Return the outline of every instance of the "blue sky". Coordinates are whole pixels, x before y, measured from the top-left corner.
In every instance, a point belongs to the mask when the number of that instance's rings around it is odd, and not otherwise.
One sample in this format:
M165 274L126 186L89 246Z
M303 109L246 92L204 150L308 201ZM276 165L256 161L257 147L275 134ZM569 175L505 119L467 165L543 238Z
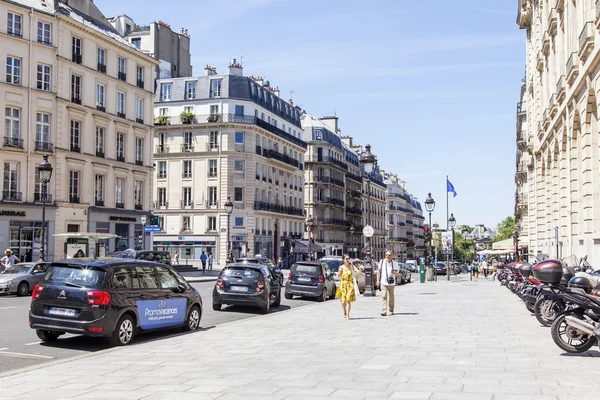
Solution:
M293 91L293 100L313 116L338 115L342 134L353 136L355 143L370 144L383 169L397 174L407 181L407 189L422 202L430 191L437 204L432 219L444 227L446 215L445 178L448 174L459 196L450 199L450 209L459 225L483 223L491 227L513 212L515 184L515 114L524 67L524 34L516 25L517 0L437 0L419 1L397 0L233 0L226 1L186 0L160 1L154 0L95 0L106 17L125 13L141 25L157 20L166 21L175 30L185 27L191 36L192 61L196 75L202 75L204 65L208 63L224 73L231 58L243 59L245 75L263 76L280 88L282 97L287 100Z

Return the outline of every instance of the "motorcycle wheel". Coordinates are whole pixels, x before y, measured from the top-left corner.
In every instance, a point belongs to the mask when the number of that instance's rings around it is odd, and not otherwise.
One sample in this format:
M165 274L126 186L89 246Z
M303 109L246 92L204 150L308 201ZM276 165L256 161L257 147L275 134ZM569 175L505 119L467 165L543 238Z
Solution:
M570 312L566 312L559 315L552 324L551 329L551 335L556 345L563 350L569 353L581 353L587 351L596 343L596 339L591 335L589 335L567 324L565 317L574 313Z
M542 296L537 299L534 305L534 309L533 313L535 314L536 318L541 325L547 327L551 326L553 322L559 314L566 310L566 305L561 300L555 301L546 296Z
M533 304L530 302L527 301L526 300L525 305L527 309L530 313L534 313L534 304Z

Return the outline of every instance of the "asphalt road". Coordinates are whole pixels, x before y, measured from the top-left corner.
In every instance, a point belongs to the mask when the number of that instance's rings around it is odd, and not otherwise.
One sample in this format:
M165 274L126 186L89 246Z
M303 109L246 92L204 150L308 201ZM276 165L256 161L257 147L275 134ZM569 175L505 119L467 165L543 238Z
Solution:
M55 343L41 343L34 330L30 329L28 323L28 310L31 301L31 297L21 297L0 295L0 373L20 368L37 365L48 362L81 355L109 348L107 341L97 338L92 338L68 334L60 337ZM252 308L236 307L225 307L219 312L212 310L212 292L215 282L205 282L192 284L199 292L203 300L203 313L199 331L193 332L202 340L202 331L223 323L254 317L260 314L260 310ZM272 310L272 312L283 312L292 308L315 303L315 300L307 300L296 298L292 300L286 300L282 294L281 306ZM168 330L138 336L131 345L150 340L160 340L175 334L180 334L180 330Z

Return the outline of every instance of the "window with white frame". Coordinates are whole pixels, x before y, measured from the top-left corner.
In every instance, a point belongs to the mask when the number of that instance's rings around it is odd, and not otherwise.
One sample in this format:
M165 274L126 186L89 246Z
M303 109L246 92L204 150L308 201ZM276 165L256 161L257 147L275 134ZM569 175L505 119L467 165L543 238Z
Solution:
M240 132L239 131L235 132L235 144L238 145L243 145L244 143L244 132Z
M161 85L161 101L170 101L171 99L172 85L172 83L164 83L162 84Z
M104 157L105 151L104 152L105 146L105 128L103 127L97 126L96 129L95 146L96 152L96 156L103 157Z
M21 58L11 56L7 56L6 61L6 82L12 84L17 85L21 85L21 66L22 62Z
M138 122L143 121L144 111L144 102L142 98L136 97L136 121Z
M191 221L190 216L182 216L182 231L190 231L191 229Z
M165 208L166 206L167 201L166 200L166 188L158 188L157 191L157 197L158 207L160 207Z
M40 148L44 151L43 145L46 145L50 143L50 115L45 113L36 113L36 143L37 147L35 148Z
M74 59L79 59L79 62L81 62L82 48L82 42L80 38L73 36L72 39L72 55L75 56Z
M167 177L167 165L166 161L159 161L158 166L158 179L166 179Z
M245 166L244 160L234 160L234 169L235 173L242 174L244 174Z
M192 188L190 187L184 187L183 190L183 196L182 200L183 204L183 207L188 208L192 206Z
M216 217L212 216L209 216L208 219L207 223L208 229L206 230L211 231L216 231L217 229L216 221Z
M143 163L144 143L144 142L143 138L136 137L135 142L136 140L136 163Z
M20 114L21 110L17 108L7 107L5 109L5 133L9 138L16 139L20 139Z
M38 42L49 45L51 45L51 24L43 22L44 21L38 21L37 28L37 38Z
M192 143L193 141L193 136L192 132L183 132L183 143L184 151L192 151L193 147Z
M117 160L124 161L125 157L125 134L123 133L117 133L116 150L117 156Z
M209 134L209 149L212 150L218 149L218 131L210 131Z
M219 106L217 105L210 105L209 109L210 111L209 113L212 115L220 113L219 112Z
M37 89L45 91L51 91L51 68L49 65L41 64L37 64Z
M101 84L97 83L96 86L96 107L101 107L103 110L105 107L105 86Z
M217 177L218 172L217 167L217 160L215 159L210 159L212 160L207 160L209 161L208 176L211 177Z
M7 33L10 35L18 36L22 36L22 15L17 14L9 12L8 11L7 18Z
M124 117L125 113L125 105L126 101L125 97L125 93L123 92L118 91L117 94L117 113Z
M169 108L165 107L161 107L160 109L159 107L159 115L162 116L168 116L169 114Z
M138 84L143 84L144 80L144 67L138 65L137 67L136 65L136 75L138 86L141 86Z
M222 81L222 79L214 79L210 81L211 88L210 93L210 97L214 98L217 97L221 97Z
M104 175L96 174L95 177L95 201L98 202L104 202L105 188L105 177Z
M117 177L115 183L115 198L116 206L121 209L124 205L125 182L124 178Z
M4 162L3 193L2 198L6 200L19 200L19 169L20 165L16 162Z
M81 103L81 76L73 74L72 73L71 80L71 100L77 103Z
M197 82L195 81L189 81L185 83L185 89L186 99L194 99L196 96L196 90Z
M97 52L97 62L99 66L106 66L106 51L102 48L98 47Z
M184 160L183 163L183 173L182 177L185 178L191 178L192 176L192 161L190 160Z
M81 125L80 121L72 120L71 119L70 126L70 151L79 152L81 151L80 133L80 129Z
M211 186L207 188L208 190L208 205L211 206L216 206L217 204L217 187Z
M234 190L234 201L237 202L242 202L244 201L243 194L243 188L241 187L235 187Z
M79 171L75 171L71 170L69 173L69 190L70 202L79 202L79 195L80 175Z
M124 76L126 72L126 60L123 58L122 57L118 57L118 67L119 79L124 80Z
M136 179L135 183L134 196L135 206L139 206L136 208L141 208L143 205L143 181L137 181Z

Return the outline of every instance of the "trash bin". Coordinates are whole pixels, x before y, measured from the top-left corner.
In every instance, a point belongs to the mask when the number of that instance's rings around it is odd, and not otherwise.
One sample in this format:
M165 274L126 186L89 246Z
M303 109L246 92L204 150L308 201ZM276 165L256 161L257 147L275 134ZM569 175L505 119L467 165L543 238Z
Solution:
M432 266L428 266L427 269L427 281L432 282L430 281L434 281L434 270Z

